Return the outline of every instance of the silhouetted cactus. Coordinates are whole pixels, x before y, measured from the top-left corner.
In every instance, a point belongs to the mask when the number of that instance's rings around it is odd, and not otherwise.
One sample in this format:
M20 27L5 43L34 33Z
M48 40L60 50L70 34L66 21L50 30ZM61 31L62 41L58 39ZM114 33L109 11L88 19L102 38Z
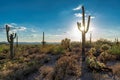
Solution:
M7 24L6 26L6 30L7 40L9 42L10 46L10 58L13 59L14 55L14 47L13 49L14 40L16 37L16 33L13 33L9 34L10 28Z
M84 6L82 6L82 24L78 22L77 23L78 28L82 33L82 54L84 58L85 52L85 38L87 31L88 33L90 21L90 16L88 16L88 18L87 27L85 24L85 13ZM84 59L85 61L85 58Z
M92 33L90 33L90 45L92 42Z
M18 47L18 35L16 35L16 47Z
M115 38L115 42L118 46L119 42L118 38Z
M44 40L44 31L43 34L42 45L44 46L46 42Z
M62 44L63 48L69 51L70 49L70 39L66 38L61 41L61 46Z

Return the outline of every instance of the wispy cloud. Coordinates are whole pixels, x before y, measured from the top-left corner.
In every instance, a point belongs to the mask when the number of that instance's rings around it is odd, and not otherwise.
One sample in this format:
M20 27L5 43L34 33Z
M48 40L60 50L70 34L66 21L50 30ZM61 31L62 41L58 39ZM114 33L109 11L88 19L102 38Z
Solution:
M25 31L27 28L23 26L21 27L19 27L18 30L21 31Z
M75 15L74 13L75 17L80 17L78 18L82 17L82 14L81 13L75 13Z
M37 30L31 29L31 32L35 33L36 31Z
M96 16L91 16L91 19L94 19L95 17Z
M81 5L79 5L75 8L72 9L75 11L76 11L81 9Z
M24 31L27 29L27 28L23 26L19 26L18 24L14 23L9 23L11 24L7 24L10 28L11 26L11 32Z
M38 37L38 35L36 34L31 34L31 37L36 38L34 37Z

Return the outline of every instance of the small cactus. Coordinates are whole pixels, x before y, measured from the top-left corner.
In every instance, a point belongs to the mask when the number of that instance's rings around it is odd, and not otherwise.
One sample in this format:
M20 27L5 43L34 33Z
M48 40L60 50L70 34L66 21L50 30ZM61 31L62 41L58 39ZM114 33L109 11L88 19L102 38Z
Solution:
M6 30L7 40L9 42L10 46L10 58L13 59L14 55L14 50L13 46L14 44L14 40L16 37L16 33L13 33L9 34L10 28L7 24L6 26Z

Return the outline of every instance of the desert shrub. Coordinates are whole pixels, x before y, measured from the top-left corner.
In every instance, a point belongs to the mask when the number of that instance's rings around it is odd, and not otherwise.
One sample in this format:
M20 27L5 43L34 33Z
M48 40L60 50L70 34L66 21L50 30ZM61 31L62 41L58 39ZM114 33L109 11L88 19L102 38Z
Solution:
M86 49L87 48L91 48L92 46L92 44L91 43L87 41L85 44Z
M46 54L37 54L35 58L35 61L36 59L38 63L43 64L48 62L49 60L50 62L50 57Z
M53 78L54 68L49 66L43 66L39 69L40 73L39 80L53 80Z
M120 46L117 45L113 45L109 51L110 53L116 55L120 55Z
M77 48L81 47L81 43L79 42L71 42L71 48Z
M74 76L78 77L82 74L81 73L80 67L77 60L73 58L72 58L69 56L64 56L62 57L56 62L54 76L54 80L63 80L67 77L70 76Z
M54 49L52 53L53 54L61 54L65 53L65 49L61 46L57 46L55 47L54 48Z
M40 49L41 53L47 53L48 54L53 52L55 47L55 45L45 45L43 48L41 45Z
M112 42L106 39L102 39L102 38L98 40L97 39L96 44L101 45L105 44L112 45Z
M116 65L112 66L113 72L113 74L117 75L120 79L120 64L114 64Z
M7 53L9 50L9 46L4 44L2 45L0 45L0 53L3 52L3 53Z

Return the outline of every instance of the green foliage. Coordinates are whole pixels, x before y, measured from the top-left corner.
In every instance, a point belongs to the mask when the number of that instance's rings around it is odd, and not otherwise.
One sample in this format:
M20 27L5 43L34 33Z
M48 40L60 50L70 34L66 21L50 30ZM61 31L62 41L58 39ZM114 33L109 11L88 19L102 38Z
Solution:
M114 44L110 41L106 39L100 39L98 40L94 43L93 44L96 49L100 49L103 44L107 44L111 46L112 45Z
M0 46L0 53L5 53L3 52L7 53L9 49L8 45L3 44L1 45Z
M113 45L109 51L110 53L116 55L120 55L120 46L118 45Z
M71 42L71 48L77 48L81 47L81 43L79 42Z
M65 53L65 49L61 46L56 46L53 51L52 54L61 54Z

